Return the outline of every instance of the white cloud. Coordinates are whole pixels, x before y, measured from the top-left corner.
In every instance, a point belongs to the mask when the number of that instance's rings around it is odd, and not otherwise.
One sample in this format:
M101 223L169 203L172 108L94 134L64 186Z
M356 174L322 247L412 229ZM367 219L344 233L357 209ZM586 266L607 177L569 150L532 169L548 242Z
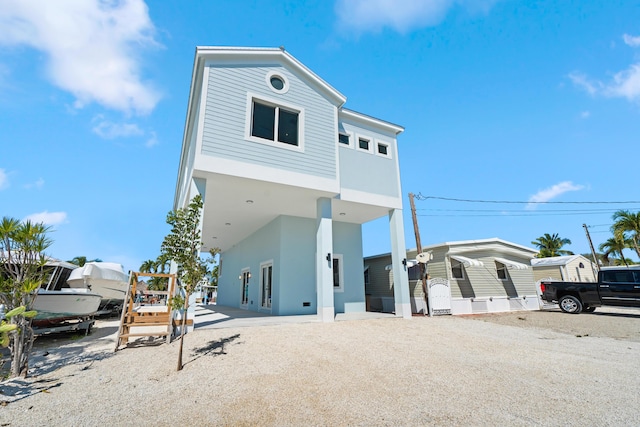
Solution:
M589 118L591 114L590 111L582 111L580 114L580 118L585 119Z
M536 208L538 203L547 202L567 192L574 191L578 191L586 188L582 185L576 185L569 181L565 181L554 185L550 187L539 191L535 194L530 197L528 201L529 203L526 207L526 209L531 210Z
M571 72L568 76L571 81L577 86L581 88L591 95L595 95L599 90L601 86L598 82L594 82L589 80L585 74L578 72Z
M156 132L151 131L153 132L150 132L150 138L146 141L145 146L148 148L150 148L158 144L159 141L158 141L156 133Z
M60 0L52 1L30 0L4 0L0 9L0 44L11 46L27 45L44 53L47 61L46 66L47 73L53 84L73 94L76 98L75 107L80 108L87 104L95 102L109 108L128 113L146 114L152 111L161 96L149 83L142 81L140 69L142 60L140 54L143 48L160 46L154 39L155 28L149 17L147 5L141 0Z
M338 17L338 26L346 31L359 33L367 31L378 32L386 26L402 34L413 29L436 25L442 21L451 8L458 5L472 12L481 11L487 12L498 0L336 0L335 11Z
M624 97L631 101L635 100L640 101L640 63L631 65L628 69L615 74L612 81L605 89L603 93L607 96L614 97Z
M0 191L9 187L9 183L8 176L5 170L0 168Z
M109 121L103 120L95 126L92 129L94 133L105 139L113 139L121 137L139 136L144 135L144 131L135 124L127 123L114 123Z
M29 220L36 223L43 223L47 225L57 225L66 222L67 216L66 212L52 212L44 211L44 212L32 214L23 219L25 220Z
M33 189L31 188L41 189L44 185L45 181L43 180L45 179L39 178L36 182L27 184L26 183L24 187L27 189Z
M612 79L608 82L603 82L598 80L590 79L584 74L579 72L572 72L568 77L574 84L584 90L591 95L600 95L608 97L617 97L626 98L630 101L636 101L640 102L640 63L633 63L625 70L620 71L614 74ZM640 36L636 37L624 34L623 39L628 46L635 47L640 47Z
M624 34L623 37L624 42L628 45L632 47L640 47L640 36L631 36L627 34Z

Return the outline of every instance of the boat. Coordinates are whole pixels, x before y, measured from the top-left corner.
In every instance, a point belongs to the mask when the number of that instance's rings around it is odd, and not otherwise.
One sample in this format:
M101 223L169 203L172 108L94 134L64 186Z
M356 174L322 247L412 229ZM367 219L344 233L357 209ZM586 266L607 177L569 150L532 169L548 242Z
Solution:
M44 267L46 272L44 283L38 290L32 309L38 311L33 320L34 326L44 326L57 324L72 319L80 319L92 316L97 312L101 301L101 296L97 293L93 292L86 288L70 288L66 282L71 273L77 266L66 262L53 259L49 259Z
M129 279L121 264L106 262L88 262L84 266L75 268L70 274L66 281L69 286L74 289L88 289L92 292L100 295L102 299L100 306L105 307L109 305L121 305L127 292Z

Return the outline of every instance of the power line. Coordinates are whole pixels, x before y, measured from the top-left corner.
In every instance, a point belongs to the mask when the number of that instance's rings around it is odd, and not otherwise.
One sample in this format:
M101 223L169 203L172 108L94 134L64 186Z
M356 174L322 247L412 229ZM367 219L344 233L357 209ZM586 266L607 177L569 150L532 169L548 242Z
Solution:
M417 211L449 212L522 212L522 210L491 209L447 209L425 208L417 209ZM556 209L552 210L541 210L535 212L543 212L541 213L550 212L554 213L559 212L572 212L577 213L590 212L607 213L616 212L616 209Z
M421 202L429 199L451 201L459 202L482 203L511 204L640 204L640 201L509 201L491 200L469 199L465 199L431 196L425 196L419 193L414 197Z
M568 213L548 213L516 213L494 214L470 214L466 215L460 214L420 214L417 216L426 217L517 217L515 216L524 217L531 217L554 216L574 216L578 214L574 212ZM601 215L601 212L584 212L580 215Z

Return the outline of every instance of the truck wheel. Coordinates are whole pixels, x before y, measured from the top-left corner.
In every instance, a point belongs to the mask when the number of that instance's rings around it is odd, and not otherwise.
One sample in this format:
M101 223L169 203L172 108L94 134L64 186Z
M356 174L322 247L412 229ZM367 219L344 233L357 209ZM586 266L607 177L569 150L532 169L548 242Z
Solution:
M596 307L590 306L586 306L585 308L584 306L582 311L586 313L591 313L595 311L596 309Z
M561 297L559 301L559 305L562 311L572 314L577 314L581 312L583 308L580 300L574 296L570 295L566 295Z

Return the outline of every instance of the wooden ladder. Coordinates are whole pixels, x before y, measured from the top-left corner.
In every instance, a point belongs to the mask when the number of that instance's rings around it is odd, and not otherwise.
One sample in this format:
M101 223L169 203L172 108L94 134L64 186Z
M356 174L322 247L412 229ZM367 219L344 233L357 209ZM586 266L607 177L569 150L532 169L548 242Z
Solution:
M166 337L166 342L170 343L173 330L172 310L169 304L169 298L174 295L176 283L176 274L170 274L131 272L128 290L125 296L116 345L114 352L126 345L130 337ZM145 291L146 296L152 296L152 300L144 302L136 301L137 285L140 277L160 277L168 278L167 291ZM158 296L163 297L164 305L153 301Z

